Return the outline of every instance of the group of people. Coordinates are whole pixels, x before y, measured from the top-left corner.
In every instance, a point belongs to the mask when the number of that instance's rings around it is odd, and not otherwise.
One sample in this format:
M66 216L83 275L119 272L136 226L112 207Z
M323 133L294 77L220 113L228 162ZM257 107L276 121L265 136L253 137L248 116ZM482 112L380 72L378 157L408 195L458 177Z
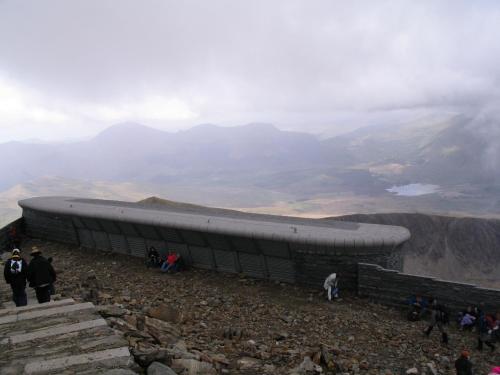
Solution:
M182 266L182 257L177 253L170 250L163 260L158 251L157 251L155 247L151 246L148 251L148 255L147 262L148 267L159 267L162 272L166 273L173 272L177 272L181 270Z
M460 330L466 330L477 331L478 335L478 344L477 349L482 350L484 344L490 348L492 352L495 350L495 343L500 341L500 312L495 313L497 314L483 312L478 306L469 306L464 311L460 312L457 318L457 322Z
M485 343L493 352L495 348L494 342L500 342L500 311L495 314L483 312L478 306L468 306L465 310L460 312L457 317L457 323L460 330L467 330L476 331L478 335L478 342L477 349L482 350ZM431 323L425 331L426 336L429 336L434 326L437 326L442 335L442 343L448 343L448 336L443 327L450 322L448 310L443 304L438 304L436 299L431 299L428 303L428 300L420 295L416 295L409 298L409 309L407 315L408 320L413 321L419 320L430 311L431 315Z
M36 246L32 248L30 255L33 257L29 263L22 257L21 252L17 247L13 249L10 259L7 260L4 266L4 278L6 283L10 285L12 292L12 298L16 306L23 306L27 305L26 284L35 289L36 297L39 303L50 302L51 296L55 292L54 288L54 284L56 280L56 273L51 263L51 258L47 259L43 257L40 249Z
M492 353L495 351L495 342L500 342L500 313L493 314L483 312L478 306L470 306L459 313L456 320L459 330L469 330L477 332L477 350L482 351L484 343L490 348ZM407 314L408 321L416 321L421 319L430 312L430 324L424 331L425 336L429 336L435 326L438 328L441 334L441 340L444 344L448 344L448 335L444 327L450 322L448 309L443 305L438 303L436 299L427 300L426 298L419 295L409 297L409 308ZM472 375L472 363L470 360L470 353L465 349L455 363L456 371L458 375ZM492 374L500 374L500 367L496 367L492 370Z

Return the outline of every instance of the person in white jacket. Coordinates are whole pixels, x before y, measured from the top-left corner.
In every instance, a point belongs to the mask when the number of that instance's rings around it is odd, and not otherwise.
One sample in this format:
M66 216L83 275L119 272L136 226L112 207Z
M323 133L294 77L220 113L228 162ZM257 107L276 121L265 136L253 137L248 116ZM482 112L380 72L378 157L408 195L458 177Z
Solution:
M336 273L332 273L325 279L324 284L324 289L327 290L328 300L331 301L333 297L333 299L337 299L338 297L338 278Z

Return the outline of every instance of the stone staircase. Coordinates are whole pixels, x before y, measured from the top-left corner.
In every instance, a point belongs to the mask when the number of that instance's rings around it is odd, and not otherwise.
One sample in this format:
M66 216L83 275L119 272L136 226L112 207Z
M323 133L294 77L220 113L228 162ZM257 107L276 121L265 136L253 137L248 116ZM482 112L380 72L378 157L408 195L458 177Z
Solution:
M97 312L94 305L90 302L78 303L71 299L63 299L43 304L38 304L31 288L27 288L28 296L28 305L23 307L15 307L11 300L11 289L1 278L0 286L0 375L29 374L135 374L131 369L136 367L128 348L128 343L121 335L110 328L105 321Z

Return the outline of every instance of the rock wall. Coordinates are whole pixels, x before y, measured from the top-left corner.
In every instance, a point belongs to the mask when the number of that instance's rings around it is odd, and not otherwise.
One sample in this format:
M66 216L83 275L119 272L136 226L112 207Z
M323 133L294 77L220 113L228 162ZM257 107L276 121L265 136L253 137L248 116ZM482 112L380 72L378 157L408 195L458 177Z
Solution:
M401 270L407 273L422 275L443 279L480 285L484 287L500 289L500 226L500 220L494 219L458 217L452 217L413 213L389 213L387 214L362 214L331 218L323 221L336 220L342 220L373 224L396 225L408 228L412 234L410 239L404 243L400 253L403 258L403 269L390 267L387 268Z
M23 218L20 218L8 224L4 227L0 229L0 252L4 250L8 251L12 250L9 247L9 241L8 236L7 234L10 228L10 227L14 226L17 230L18 233L21 234L23 230L23 226L24 222Z
M357 291L357 265L359 261L374 263L388 267L390 256L396 249L387 247L382 249L367 247L351 248L317 246L281 241L276 241L252 237L242 237L153 225L140 224L129 221L113 221L88 217L58 215L25 208L23 214L27 234L31 237L72 244L87 248L93 248L145 258L148 247L153 246L164 255L169 249L180 253L187 265L224 272L241 273L257 278L268 279L283 282L304 284L317 287L321 287L325 278L332 272L337 272L342 276L344 290Z
M483 310L494 312L500 310L500 290L483 288L474 285L441 280L435 278L406 274L401 273L397 271L385 269L379 266L372 264L360 263L358 266L358 295L385 304L396 306L401 306L407 303L408 296L420 294L426 297L432 297L437 298L440 303L444 303L453 311L461 311L469 305L482 306Z

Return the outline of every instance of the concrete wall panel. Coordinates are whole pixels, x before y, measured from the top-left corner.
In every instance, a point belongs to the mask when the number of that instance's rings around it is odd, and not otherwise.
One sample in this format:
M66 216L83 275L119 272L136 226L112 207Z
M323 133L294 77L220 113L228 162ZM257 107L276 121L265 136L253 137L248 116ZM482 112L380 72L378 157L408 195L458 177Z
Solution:
M274 280L282 281L292 283L296 282L295 277L296 272L294 264L290 259L279 258L273 257L265 257L270 278Z
M92 236L94 240L95 243L95 247L100 250L108 251L111 250L111 247L107 232L101 231L92 231Z
M263 256L259 254L253 254L240 252L238 254L239 262L242 272L253 277L260 278L267 278L267 274L264 261Z
M127 235L127 240L129 251L130 249L130 254L137 257L146 258L147 253L146 248L146 244L144 239L140 237L128 236Z
M123 254L129 254L129 250L126 238L124 235L116 234L109 234L109 240L111 248L112 251L115 252Z
M88 248L95 248L96 246L94 240L92 236L92 232L90 230L86 229L79 229L77 230L80 242L80 246Z
M192 260L192 265L196 267L207 269L215 269L215 266L213 256L212 249L207 247L189 246L189 248Z
M239 271L237 267L237 260L235 259L236 253L231 251L220 250L216 249L214 252L215 261L216 265L216 270L224 272L236 273Z

